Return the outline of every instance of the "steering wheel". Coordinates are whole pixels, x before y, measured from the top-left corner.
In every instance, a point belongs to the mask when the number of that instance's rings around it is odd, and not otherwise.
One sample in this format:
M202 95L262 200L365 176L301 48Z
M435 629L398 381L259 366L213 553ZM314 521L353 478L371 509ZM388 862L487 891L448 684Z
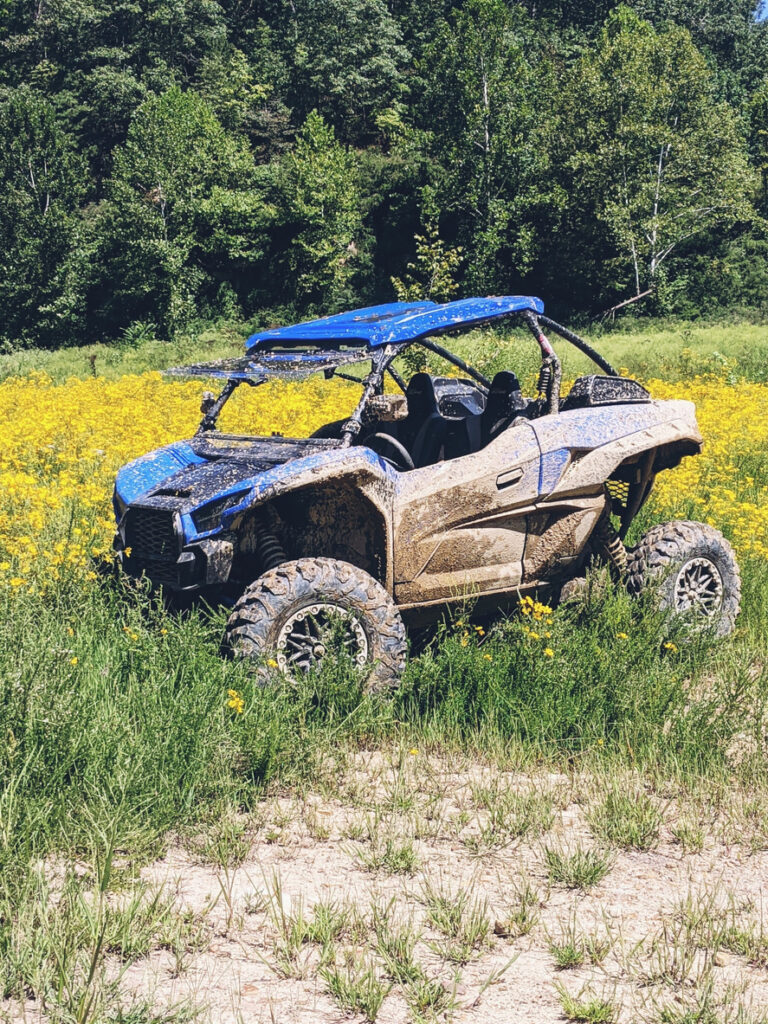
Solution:
M375 452L392 464L395 469L401 471L414 469L415 467L412 457L403 444L390 435L383 433L376 433L364 439L361 443ZM379 447L390 448L396 455L396 459L389 457L383 452L379 451L375 443L379 442Z

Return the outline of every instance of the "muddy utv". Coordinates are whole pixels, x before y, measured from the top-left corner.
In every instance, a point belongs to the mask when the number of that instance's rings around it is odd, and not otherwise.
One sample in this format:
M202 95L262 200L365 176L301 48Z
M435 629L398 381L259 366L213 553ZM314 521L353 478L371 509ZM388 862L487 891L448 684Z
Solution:
M253 659L263 674L276 667L289 675L320 664L333 638L366 671L370 690L395 685L407 656L405 624L436 619L448 604L468 597L492 610L534 591L557 595L578 585L590 558L602 559L637 593L650 582L669 612L689 614L721 636L731 632L739 609L740 580L732 549L718 531L700 523L674 522L652 528L632 551L624 547L627 530L650 493L656 474L699 452L702 443L691 402L654 400L637 381L621 376L580 337L546 317L537 297L470 298L446 304L422 302L383 305L255 334L246 341L246 358L186 367L170 372L225 380L218 397L206 392L202 421L194 437L168 445L123 467L113 495L118 529L115 545L124 569L172 592L231 602L226 641L232 650ZM228 398L239 386L257 387L272 377L298 378L312 373L359 382L361 397L347 419L327 424L309 438L240 436L219 432L216 422ZM512 320L528 328L542 355L536 397L524 397L514 369L502 370L490 380L437 342L439 335ZM544 331L559 335L591 358L601 372L581 377L561 396L561 364ZM415 359L398 360L414 344L452 365L451 376L403 372Z

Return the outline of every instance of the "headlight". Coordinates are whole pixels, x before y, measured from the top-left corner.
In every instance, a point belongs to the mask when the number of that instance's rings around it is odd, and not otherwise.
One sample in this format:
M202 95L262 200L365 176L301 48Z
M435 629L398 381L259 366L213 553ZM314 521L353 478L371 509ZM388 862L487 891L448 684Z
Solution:
M192 520L198 533L205 533L218 527L224 512L239 503L248 492L248 489L234 493L213 500L191 513Z

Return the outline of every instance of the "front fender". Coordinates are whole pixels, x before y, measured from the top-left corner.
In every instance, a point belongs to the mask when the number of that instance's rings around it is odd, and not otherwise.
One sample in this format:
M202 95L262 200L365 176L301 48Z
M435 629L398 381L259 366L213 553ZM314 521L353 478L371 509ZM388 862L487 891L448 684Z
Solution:
M251 485L251 489L238 505L227 511L222 517L222 530L237 533L247 515L259 507L279 498L286 500L292 494L301 492L303 498L315 490L319 493L350 488L364 496L377 511L385 525L386 571L385 585L391 593L392 585L392 514L395 489L399 475L388 463L370 449L360 446L347 449L339 449L299 459L262 473L251 481L241 481L240 486Z

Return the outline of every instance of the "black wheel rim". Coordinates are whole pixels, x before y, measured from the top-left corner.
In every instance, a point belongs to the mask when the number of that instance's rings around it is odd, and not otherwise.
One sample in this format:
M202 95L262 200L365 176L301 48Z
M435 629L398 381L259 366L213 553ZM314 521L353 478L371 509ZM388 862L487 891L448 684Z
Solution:
M362 667L368 660L369 647L367 637L357 617L348 610L334 603L322 602L300 609L289 617L280 630L276 645L276 660L281 671L288 675L303 674L319 666L330 650L345 652L357 666Z
M699 557L688 560L679 570L675 583L674 591L676 611L681 612L693 611L710 618L717 614L722 604L724 588L722 577L716 565L710 559Z

